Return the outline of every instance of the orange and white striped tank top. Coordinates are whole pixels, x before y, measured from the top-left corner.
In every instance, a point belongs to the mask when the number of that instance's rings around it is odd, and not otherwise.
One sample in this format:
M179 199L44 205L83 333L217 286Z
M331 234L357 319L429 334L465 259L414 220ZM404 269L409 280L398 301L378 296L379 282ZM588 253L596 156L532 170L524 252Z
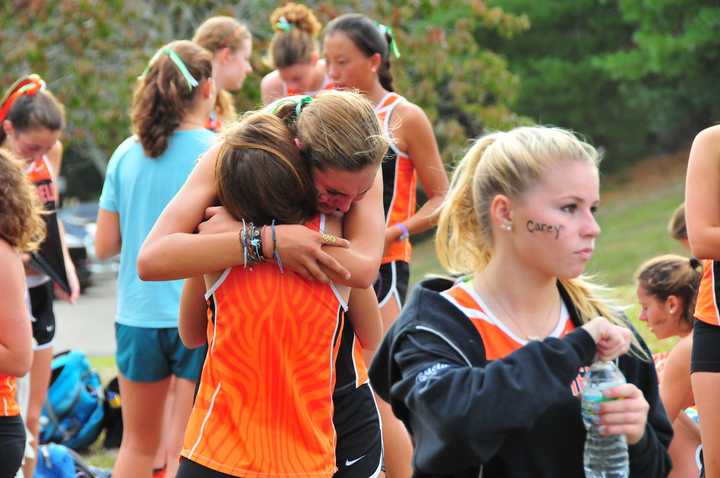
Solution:
M20 414L20 409L18 404L15 399L17 387L16 386L16 378L12 376L0 375L0 416L16 416Z
M333 393L335 385L335 362L344 321L345 302L333 285L307 280L290 271L280 272L275 263L265 262L247 270L242 267L227 269L205 295L209 302L208 323L208 352L195 402L186 430L182 455L205 467L234 476L291 477L331 477L336 469L336 434L333 424ZM324 216L320 216L305 225L323 231Z
M393 92L388 92L376 106L375 111L381 124L383 133L390 139L390 145L382 164L383 184L383 202L387 228L399 223L403 222L416 213L416 172L412 161L406 152L401 151L392 139L393 135L390 126L392 113L395 109L405 98ZM409 239L395 241L390 246L382 260L382 264L398 261L410 262L412 247Z
M440 294L463 312L465 316L469 319L481 336L485 350L486 360L492 360L501 359L525 345L528 341L517 336L501 321L494 315L474 289L471 282L460 282ZM575 327L569 316L569 312L563 302L561 308L560 319L549 336L554 337L561 337L572 331Z
M720 326L720 310L718 307L720 292L720 262L711 260L702 260L703 273L696 300L694 315L696 319L712 325Z

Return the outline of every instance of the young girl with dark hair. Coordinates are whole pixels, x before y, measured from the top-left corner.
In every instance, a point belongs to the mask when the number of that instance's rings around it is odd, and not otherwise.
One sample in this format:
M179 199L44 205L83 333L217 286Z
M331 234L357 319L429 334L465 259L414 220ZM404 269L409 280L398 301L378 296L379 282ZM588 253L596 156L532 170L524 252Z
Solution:
M333 88L326 73L325 61L320 58L317 38L322 26L311 9L304 5L291 2L275 9L270 16L270 22L274 32L266 61L274 70L263 78L261 85L262 102L266 105L279 98L295 95L316 95L319 91Z
M34 348L32 367L30 371L30 390L27 407L26 424L31 435L33 447L37 450L37 439L39 431L39 420L46 397L50 378L53 344L56 328L53 301L54 295L73 304L78 299L80 287L76 272L65 243L62 224L58 222L56 212L59 202L57 183L62 153L62 145L59 140L64 124L64 107L47 88L44 81L37 75L33 74L20 79L7 90L0 104L0 145L7 148L17 157L25 162L25 173L34 185L46 212L43 216L47 224L47 236L41 247L45 258L54 264L59 264L66 276L69 293L42 271L26 262L26 278L29 294L33 333L36 344ZM24 469L26 475L33 475L35 460L27 460Z
M335 87L356 89L362 92L374 105L384 133L392 139L382 166L383 176L383 199L386 224L384 253L379 276L374 286L381 309L385 331L392 324L399 312L407 292L411 254L410 236L430 229L435 222L437 209L442 201L448 186L447 176L440 156L431 124L422 109L395 92L390 66L390 54L399 55L396 40L389 28L359 14L346 14L334 19L327 25L324 40L324 53L328 74ZM380 402L383 418L388 472L391 478L404 478L410 475L410 443L406 432L392 414L387 404ZM427 202L416 212L416 182L418 178L428 198Z
M205 349L190 350L182 345L177 328L181 282L146 283L137 275L136 262L140 247L157 218L188 177L199 156L213 144L215 135L204 127L215 104L215 87L213 79L212 54L191 41L175 41L161 48L154 56L137 84L133 97L132 124L134 134L118 147L109 162L100 202L95 241L96 255L102 259L120 253L116 323L117 357L124 429L122 442L113 473L117 477L150 477L155 453L161 444L163 412L171 376L175 383L171 432L165 443L168 449L166 477L174 478L184 429L191 409L193 394L204 360Z
M211 114L207 124L208 129L216 131L235 120L236 114L231 93L242 88L246 76L252 72L250 57L252 49L252 37L246 26L234 18L227 16L216 16L208 19L199 26L194 35L193 41L213 54L213 71L216 87L218 91L216 105Z
M0 302L0 476L13 478L20 467L26 446L26 432L16 398L16 378L24 375L30 369L32 358L32 333L25 302L26 292L25 276L21 254L36 249L44 236L44 223L40 216L42 207L36 193L24 175L22 163L14 159L6 150L0 149L0 236L0 287L3 292Z
M653 334L661 340L673 337L681 337L670 352L653 355L660 382L660 397L670 420L673 424L674 436L668 451L673 464L672 472L667 476L674 478L697 478L699 473L696 457L700 439L699 427L683 410L694 405L690 374L693 316L695 301L703 269L698 259L672 255L663 255L651 259L642 264L636 274L637 285L636 292L641 308L639 319L645 322Z
M653 478L666 476L671 466L667 451L673 432L659 398L656 373L646 347L618 311L599 295L599 288L581 277L600 230L594 216L599 200L598 156L594 148L558 128L525 127L487 135L476 141L459 164L440 215L436 240L439 259L448 272L465 276L461 280L430 279L420 284L385 338L370 368L371 383L412 433L414 448L413 464L415 476L583 477L583 450L586 432L582 421L580 396L584 373L594 360L616 360L628 383L604 390L606 398L622 398L603 402L593 414L609 435L624 435L628 444L630 476Z

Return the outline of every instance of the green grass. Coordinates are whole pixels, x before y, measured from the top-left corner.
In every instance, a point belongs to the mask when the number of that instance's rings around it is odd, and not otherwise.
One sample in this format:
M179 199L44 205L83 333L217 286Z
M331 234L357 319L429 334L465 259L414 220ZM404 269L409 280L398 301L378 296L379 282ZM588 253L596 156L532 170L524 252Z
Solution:
M681 181L674 181L663 186L659 186L649 194L640 194L634 195L630 192L623 194L613 194L610 201L601 205L598 217L602 232L598 240L596 252L588 267L588 271L596 275L599 280L613 286L619 286L632 283L634 271L644 261L658 254L668 253L689 254L678 243L670 238L666 228L669 219L673 211L683 200L683 185Z
M117 454L117 450L107 450L102 447L104 439L104 431L87 452L83 452L82 455L90 465L103 468L112 468L115 462ZM117 375L117 368L114 356L90 356L88 358L91 365L100 375L104 387L111 379Z

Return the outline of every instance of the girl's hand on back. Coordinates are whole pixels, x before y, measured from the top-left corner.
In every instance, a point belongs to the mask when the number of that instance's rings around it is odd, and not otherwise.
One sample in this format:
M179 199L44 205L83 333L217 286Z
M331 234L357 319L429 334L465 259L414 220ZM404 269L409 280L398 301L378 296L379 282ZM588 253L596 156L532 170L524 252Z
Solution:
M613 324L603 317L597 317L582 326L592 337L596 343L597 349L596 359L604 361L612 360L626 353L630 347L632 337L632 333L628 328Z
M334 236L329 240L328 236L301 225L282 225L276 227L277 246L283 266L299 274L307 280L315 280L323 282L329 282L330 278L321 268L327 269L331 273L346 279L350 279L350 272L334 258L322 250L323 245L348 248L351 244L348 240Z

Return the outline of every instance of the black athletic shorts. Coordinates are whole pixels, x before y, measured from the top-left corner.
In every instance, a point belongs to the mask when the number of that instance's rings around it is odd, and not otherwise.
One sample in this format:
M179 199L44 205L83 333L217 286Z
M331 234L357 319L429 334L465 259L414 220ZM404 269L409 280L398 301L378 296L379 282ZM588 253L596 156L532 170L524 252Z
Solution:
M20 416L0 416L0 477L14 477L21 465L25 450L26 440L26 434L24 425Z
M720 372L720 326L712 325L699 320L695 320L693 328L693 342L691 358L691 373L698 372L709 372L716 373Z
M175 478L235 478L234 476L217 471L211 469L186 458L181 455L178 471Z
M394 298L400 307L404 303L407 292L409 280L409 263L402 261L396 261L382 264L379 270L379 274L373 286L378 300L379 306L383 307L390 299Z
M36 350L43 349L51 346L55 335L55 329L56 323L53 308L53 285L51 280L45 283L28 289L29 293L32 318L32 326L33 336L36 342Z
M337 471L333 478L364 478L377 477L381 471L383 459L382 431L379 413L370 384L366 383L357 388L339 390L333 395L334 409L333 423L337 434L336 459Z

